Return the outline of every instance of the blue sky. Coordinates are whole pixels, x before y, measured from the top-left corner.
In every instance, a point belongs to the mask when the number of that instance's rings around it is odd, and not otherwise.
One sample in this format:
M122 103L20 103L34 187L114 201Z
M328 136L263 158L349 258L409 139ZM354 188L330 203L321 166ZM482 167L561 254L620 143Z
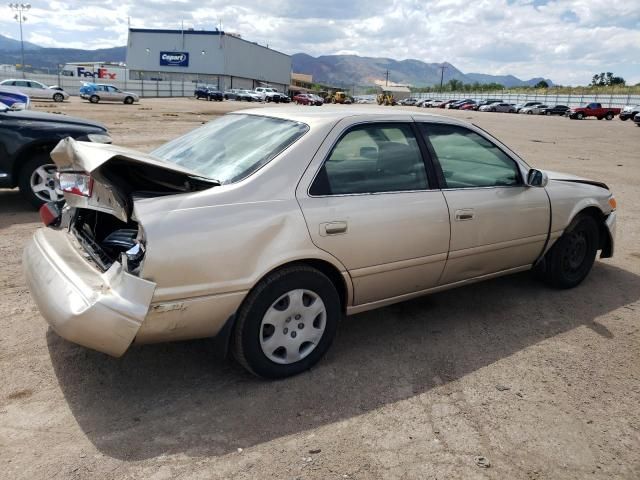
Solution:
M321 2L302 0L245 0L239 4L228 0L167 0L143 0L134 2L129 0L35 1L24 26L25 39L43 46L60 46L84 48L99 48L126 44L128 16L133 27L178 28L183 20L186 28L213 29L222 19L223 30L241 33L243 37L288 53L304 52L313 55L345 53L401 59L413 58L429 62L448 61L466 73L512 74L525 79L541 75L563 84L588 84L593 74L602 71L611 71L634 84L640 82L640 0L325 0ZM18 26L6 5L0 18L0 32L14 38L19 38Z

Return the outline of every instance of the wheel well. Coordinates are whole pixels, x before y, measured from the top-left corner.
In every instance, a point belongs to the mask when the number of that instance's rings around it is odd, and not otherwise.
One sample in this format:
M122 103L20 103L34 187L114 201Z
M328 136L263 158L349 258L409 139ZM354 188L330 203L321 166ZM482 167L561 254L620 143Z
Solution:
M29 145L19 152L15 159L12 175L14 186L18 185L22 169L32 156L39 153L49 153L55 146L55 144L40 144L38 145Z
M593 207L588 207L579 212L576 216L581 215L586 215L592 217L597 223L599 231L599 242L598 249L603 251L601 253L601 258L607 258L612 256L611 248L612 250L611 240L605 223L607 218L599 208L592 206Z
M265 274L263 278L283 268L292 266L293 265L306 265L316 269L326 275L333 284L339 296L343 312L346 312L348 297L348 290L344 278L338 269L330 263L326 261L318 259L305 259L284 264Z

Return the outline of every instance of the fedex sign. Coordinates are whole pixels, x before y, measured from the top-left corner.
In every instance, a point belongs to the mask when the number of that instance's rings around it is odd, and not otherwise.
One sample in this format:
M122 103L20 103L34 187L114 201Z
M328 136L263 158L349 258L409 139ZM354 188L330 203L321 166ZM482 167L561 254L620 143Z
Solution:
M77 67L77 77L91 77L93 78L115 80L117 73L111 73L105 68L98 68L96 72L88 71L83 67Z

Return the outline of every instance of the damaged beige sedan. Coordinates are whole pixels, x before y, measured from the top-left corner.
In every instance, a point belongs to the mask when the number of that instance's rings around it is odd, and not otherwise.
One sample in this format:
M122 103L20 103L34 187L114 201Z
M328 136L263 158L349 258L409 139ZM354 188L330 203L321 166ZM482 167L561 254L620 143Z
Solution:
M78 344L118 357L134 344L214 337L223 353L229 348L237 360L255 375L274 378L296 374L314 365L330 347L341 317L480 280L531 269L553 287L566 288L578 285L589 273L599 249L603 258L613 255L616 216L614 196L603 183L531 168L507 147L477 127L449 118L396 110L329 109L315 112L284 108L271 108L228 114L165 145L148 155L114 146L63 140L52 153L66 205L46 204L40 211L46 227L38 230L24 252L24 269L31 292L43 316L60 336Z

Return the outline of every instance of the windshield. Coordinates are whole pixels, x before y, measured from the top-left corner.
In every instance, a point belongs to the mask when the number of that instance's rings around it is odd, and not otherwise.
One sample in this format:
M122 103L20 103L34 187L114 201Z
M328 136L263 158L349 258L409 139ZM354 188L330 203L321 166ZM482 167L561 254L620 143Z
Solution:
M245 178L267 163L302 136L308 130L308 126L299 122L255 115L233 114L223 116L164 145L152 152L154 156L189 169L202 176L217 180L222 184L234 183Z

